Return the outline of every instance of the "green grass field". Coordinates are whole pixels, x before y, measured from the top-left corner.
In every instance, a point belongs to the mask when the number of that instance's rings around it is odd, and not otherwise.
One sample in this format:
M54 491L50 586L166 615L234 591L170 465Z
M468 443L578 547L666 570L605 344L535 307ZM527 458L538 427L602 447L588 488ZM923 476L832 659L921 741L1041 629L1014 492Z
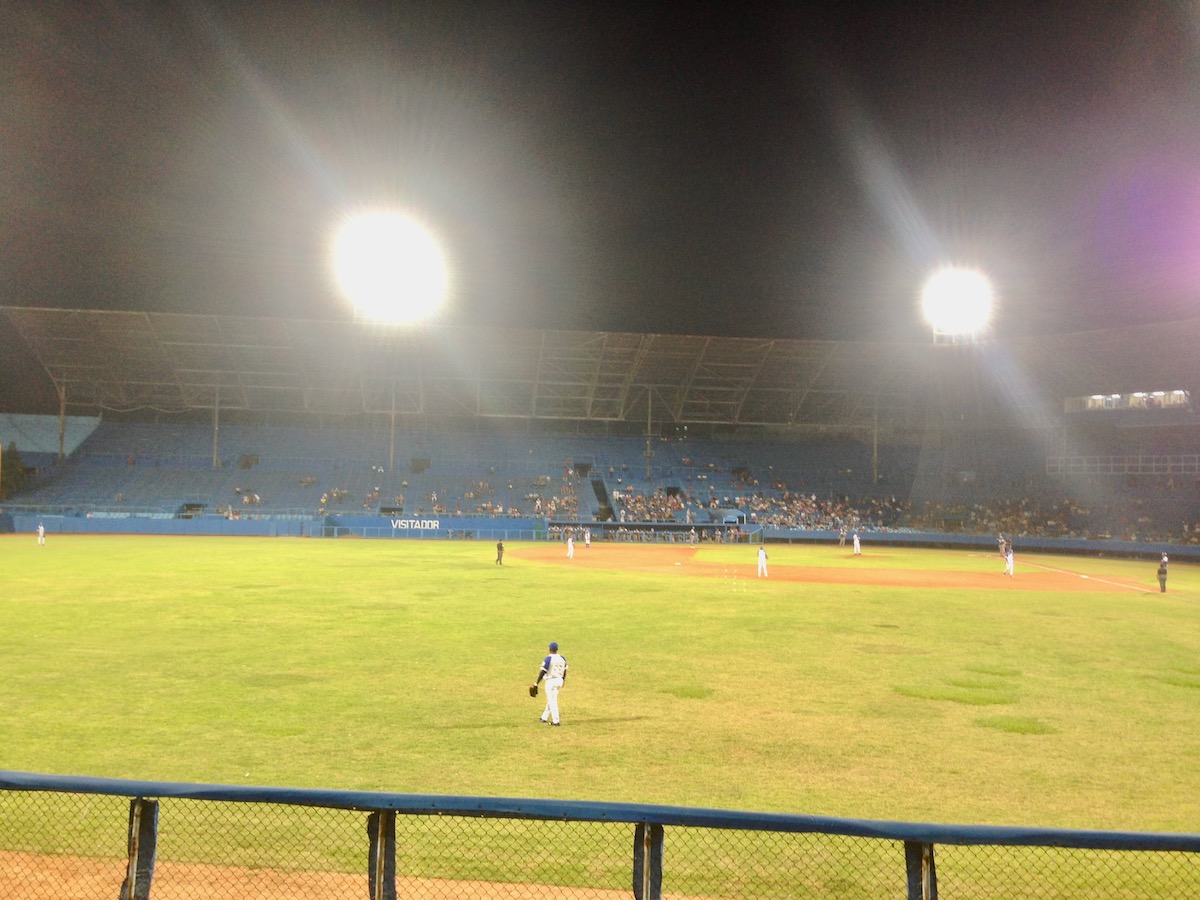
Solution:
M1200 817L1200 571L1174 563L1169 594L1158 594L1151 561L1023 556L1011 590L891 588L754 578L754 548L707 546L697 556L720 570L717 577L591 568L522 558L523 545L510 545L504 568L495 566L491 542L207 538L51 537L46 548L21 535L0 539L4 585L0 603L0 768L140 779L641 802L882 819L1194 832ZM857 560L836 547L771 547L772 575L797 567L930 570L1001 575L997 556L928 550L881 550ZM562 698L564 728L539 726L541 703L525 693L550 639L558 640L572 667ZM1153 589L1054 593L1020 589L1021 573L1036 563Z

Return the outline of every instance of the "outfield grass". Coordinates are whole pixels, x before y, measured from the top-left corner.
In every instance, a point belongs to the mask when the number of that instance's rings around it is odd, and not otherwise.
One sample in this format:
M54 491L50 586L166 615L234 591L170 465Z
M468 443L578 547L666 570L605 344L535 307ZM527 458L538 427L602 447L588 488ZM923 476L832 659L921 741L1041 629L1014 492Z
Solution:
M1200 572L1173 564L1170 590L1065 593L867 587L754 579L754 548L713 546L699 552L721 572L716 578L587 568L521 559L522 546L509 544L505 567L495 567L492 543L232 538L55 537L43 549L25 535L0 539L4 567L0 622L0 768L142 779L643 802L888 819L1192 832L1200 816ZM772 574L793 566L941 569L1000 574L997 556L912 549L854 559L835 547L772 547ZM560 730L537 725L541 705L525 691L551 638L558 640L571 665ZM1153 562L1023 556L1017 567L1042 564L1153 587Z

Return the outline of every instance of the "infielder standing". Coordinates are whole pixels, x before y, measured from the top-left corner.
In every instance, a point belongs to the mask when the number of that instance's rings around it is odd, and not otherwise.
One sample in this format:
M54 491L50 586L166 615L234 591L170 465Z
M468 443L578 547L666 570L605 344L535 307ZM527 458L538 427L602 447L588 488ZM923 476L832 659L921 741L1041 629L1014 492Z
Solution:
M757 553L758 557L757 572L758 577L768 577L767 562L768 557L764 546L760 545Z
M549 654L544 658L534 684L541 684L545 680L544 688L547 700L546 706L540 717L540 721L555 726L561 726L558 700L559 692L564 683L568 665L564 657L559 654L557 641L548 644Z
M852 535L853 551L853 555L861 555L861 546L859 534L856 530Z
M574 536L569 535L567 539L567 559L573 559L574 555Z
M1010 540L1006 543L1005 565L1004 574L1010 577L1014 577L1014 553L1012 541Z
M37 526L37 541L38 545L43 546L45 545L45 527L43 523L39 522Z

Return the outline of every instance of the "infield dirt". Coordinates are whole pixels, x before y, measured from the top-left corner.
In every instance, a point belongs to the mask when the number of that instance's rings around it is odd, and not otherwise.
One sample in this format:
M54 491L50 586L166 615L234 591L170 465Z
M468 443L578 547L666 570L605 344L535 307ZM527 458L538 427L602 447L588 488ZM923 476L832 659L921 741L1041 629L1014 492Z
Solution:
M1132 580L1090 578L1075 572L1032 563L1018 567L1018 574L1011 578L1003 575L1003 562L996 556L996 573L963 572L879 567L878 560L887 558L864 551L860 559L873 565L861 568L771 564L769 571L769 580L821 584L851 584L896 587L1034 591L1092 592L1145 592L1149 588ZM510 550L509 558L599 570L610 569L676 577L756 579L755 547L746 547L746 564L736 566L702 559L700 548L682 544L654 545L594 544L588 549L576 544L574 558L568 559L563 544L549 543L523 546Z

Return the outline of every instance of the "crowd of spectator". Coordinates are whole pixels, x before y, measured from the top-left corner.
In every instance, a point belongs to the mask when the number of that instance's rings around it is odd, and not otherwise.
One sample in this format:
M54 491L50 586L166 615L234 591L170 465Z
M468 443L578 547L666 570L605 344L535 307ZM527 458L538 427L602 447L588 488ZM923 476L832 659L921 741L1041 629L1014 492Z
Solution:
M925 503L919 511L908 516L906 523L913 531L959 531L976 534L998 533L1013 536L1022 536L1200 544L1200 522L1183 518L1176 523L1163 521L1151 513L1144 500L1138 498L1091 505L1064 497L1054 500L1024 498L967 504Z
M627 464L600 466L592 473L609 493L599 492L600 518L609 515L635 539L649 526L702 524L701 537L731 519L748 525L780 530L957 532L1025 537L1104 539L1200 544L1200 526L1192 506L1179 515L1195 485L1168 477L1155 481L1094 484L1088 494L1110 499L1087 502L1050 489L1036 495L954 502L922 502L912 508L905 498L882 491L876 496L830 491L825 497L805 487L805 479L794 472L784 478L774 467L702 461L683 455L677 463L659 465L651 481ZM533 517L561 523L592 519L592 511L579 503L578 491L583 484L591 494L591 479L578 473L574 463L562 463L561 475L510 476L490 466L483 477L465 477L457 490L452 478L439 478L437 490L425 482L408 514L449 516ZM383 467L373 464L362 498L361 508L387 514L405 510L409 481L389 482ZM342 486L321 489L316 475L297 475L301 487L312 490L319 515L343 506L350 492ZM254 489L234 487L235 500L218 505L217 512L233 519L263 512L264 500ZM394 494L394 500L382 500L385 485ZM971 489L981 495L987 488L980 484Z
M1091 537L1090 514L1085 507L1066 498L1045 502L1029 498L1019 498L969 504L930 502L922 504L920 510L910 511L906 523L915 530L940 531L960 531L979 534L1000 533L1008 535L1034 535L1042 537Z
M324 492L323 492L319 500L318 511L318 515L325 515L331 503L340 504L345 500L349 492L344 488L336 487Z
M247 488L235 487L234 492L240 499L243 506L263 506L262 499L258 493Z
M686 495L676 490L668 490L662 487L657 487L648 494L636 491L631 484L625 486L624 490L614 490L612 496L614 509L620 521L659 522L677 521L677 513L683 512L687 505Z
M766 489L748 467L735 467L726 472L714 464L698 467L682 488L657 486L645 493L627 485L612 492L613 506L620 523L713 521L732 512L751 525L787 530L927 531L1060 538L1103 539L1200 544L1200 522L1190 517L1164 520L1164 507L1151 497L1126 496L1104 503L1085 503L1067 496L1020 497L963 503L925 502L913 510L907 500L892 494L854 498L844 495L822 498L814 493L791 489L785 480L769 473ZM730 491L717 488L717 482L728 483Z
M844 496L820 500L815 494L784 492L777 496L767 496L761 493L743 497L734 497L733 508L747 512L747 522L770 528L839 531L843 529L886 530L897 527L903 516L906 505L894 497L870 498L856 503Z

